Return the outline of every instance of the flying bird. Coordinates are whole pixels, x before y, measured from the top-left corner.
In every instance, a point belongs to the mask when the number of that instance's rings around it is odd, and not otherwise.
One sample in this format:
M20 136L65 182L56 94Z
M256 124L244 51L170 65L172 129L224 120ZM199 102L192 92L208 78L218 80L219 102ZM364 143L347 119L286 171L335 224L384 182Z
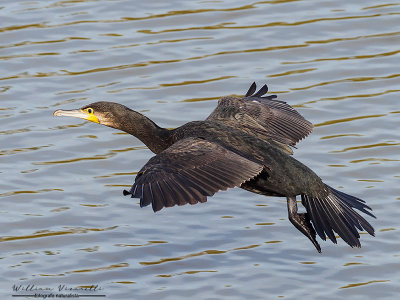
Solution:
M293 152L291 147L311 133L314 126L287 103L276 99L276 95L265 96L269 89L265 84L258 92L254 82L243 97L228 96L220 99L214 111L203 121L193 121L171 130L160 127L144 115L121 104L103 101L90 104L75 110L56 110L53 116L67 116L80 118L111 127L129 133L143 142L155 155L140 169L130 190L122 192L134 198L140 198L140 207L152 204L153 212L176 205L193 204L206 202L208 197L221 190L238 187L254 193L270 196L286 197L289 221L310 240L319 253L321 248L316 239L316 234L324 241L328 237L333 243L337 243L335 233L352 247L361 247L359 231L365 231L374 236L374 229L359 212L375 217L364 201L328 186L309 168L291 156ZM299 213L295 196L300 196L302 205L306 208L306 213Z

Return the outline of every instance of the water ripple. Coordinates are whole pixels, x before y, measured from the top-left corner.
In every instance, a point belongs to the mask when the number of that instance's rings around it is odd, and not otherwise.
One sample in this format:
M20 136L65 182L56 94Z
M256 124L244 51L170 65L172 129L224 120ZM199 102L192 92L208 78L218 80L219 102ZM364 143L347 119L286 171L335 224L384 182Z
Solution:
M350 288L359 287L365 285L373 284L376 283L380 283L389 282L392 280L372 280L370 281L357 283L351 284L349 284L345 286L340 287L340 289Z
M226 250L205 250L200 252L194 253L189 254L177 257L163 258L159 260L155 261L147 261L138 262L142 265L156 265L168 262L184 260L190 258L205 255L209 255L224 254L233 251L245 250L255 248L261 246L261 244L254 244L256 245L252 245L235 248Z
M83 234L91 232L107 231L112 230L118 228L118 226L111 226L113 227L101 228L84 228L80 227L59 231L54 231L44 230L27 235L19 236L12 236L0 237L0 242L14 241L17 240L31 239L47 237L63 235L76 234Z
M345 56L339 57L323 58L319 58L310 60L300 61L287 61L282 64L300 64L316 62L331 61L353 60L358 59L367 59L376 58L395 55L399 53L400 53L400 50L395 50L393 51L385 52L381 53L377 53L365 55Z
M345 20L374 18L392 15L400 15L400 13L389 13L385 14L376 14L360 16L347 16L343 17L321 18L314 19L292 22L273 22L262 24L253 25L233 26L234 22L224 22L217 24L213 25L192 27L178 28L159 30L158 31L154 30L147 29L137 30L141 33L152 34L157 34L171 32L187 31L198 30L205 30L228 29L236 29L234 30L243 29L250 29L270 27L275 27L292 26L296 26L321 22L330 21L336 21Z
M400 77L400 74L389 74L391 75L382 76L356 77L341 79L323 82L319 82L319 83L303 87L296 88L292 88L289 90L305 90L317 87L329 85L338 83L353 82L360 82L378 80L392 79L395 78ZM393 92L398 92L396 91L395 91ZM309 102L308 102L306 103L311 103Z
M366 149L374 148L387 147L396 146L400 145L400 142L384 142L380 143L365 145L360 145L352 147L348 147L341 150L333 150L329 152L331 153L341 153L355 150Z

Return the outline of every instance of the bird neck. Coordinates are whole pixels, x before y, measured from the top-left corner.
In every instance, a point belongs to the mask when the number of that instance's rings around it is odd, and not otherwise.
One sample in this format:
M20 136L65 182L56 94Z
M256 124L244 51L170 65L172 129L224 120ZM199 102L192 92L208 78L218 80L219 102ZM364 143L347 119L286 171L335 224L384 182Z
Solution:
M171 131L167 129L160 127L151 120L145 116L138 112L131 110L126 112L125 116L120 116L120 120L117 121L118 126L115 127L136 137L140 140L154 153L159 153L167 148L172 144L171 139Z

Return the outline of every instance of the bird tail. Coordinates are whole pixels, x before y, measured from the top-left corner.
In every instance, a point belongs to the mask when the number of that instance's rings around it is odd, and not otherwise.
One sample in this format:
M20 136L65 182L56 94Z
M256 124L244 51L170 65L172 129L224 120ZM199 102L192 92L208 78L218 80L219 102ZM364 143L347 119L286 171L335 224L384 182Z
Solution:
M334 233L335 232L348 244L352 247L361 247L358 230L363 231L367 231L370 235L374 236L374 229L355 209L375 218L375 216L370 212L371 208L365 204L365 201L337 190L327 185L325 185L328 195L324 197L312 197L302 194L302 203L305 207L317 234L325 241L327 235L333 243L337 243Z

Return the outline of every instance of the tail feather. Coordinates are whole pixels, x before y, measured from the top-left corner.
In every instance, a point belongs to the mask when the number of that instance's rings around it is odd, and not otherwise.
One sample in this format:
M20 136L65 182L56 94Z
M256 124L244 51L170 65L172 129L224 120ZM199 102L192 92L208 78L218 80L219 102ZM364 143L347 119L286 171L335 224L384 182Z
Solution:
M375 216L370 212L365 209L372 210L368 205L366 205L364 200L355 197L344 193L333 188L329 187L333 194L340 198L350 206L356 208L364 213L369 215L370 216L375 218Z
M326 185L327 191L330 193L324 197L312 197L302 194L302 203L306 208L312 223L318 235L325 241L327 236L333 243L337 243L334 231L348 244L352 247L361 247L358 230L365 231L374 236L374 228L358 213L354 209L354 208L366 214L375 218L375 216L370 212L371 208L365 204L365 201L334 189Z

